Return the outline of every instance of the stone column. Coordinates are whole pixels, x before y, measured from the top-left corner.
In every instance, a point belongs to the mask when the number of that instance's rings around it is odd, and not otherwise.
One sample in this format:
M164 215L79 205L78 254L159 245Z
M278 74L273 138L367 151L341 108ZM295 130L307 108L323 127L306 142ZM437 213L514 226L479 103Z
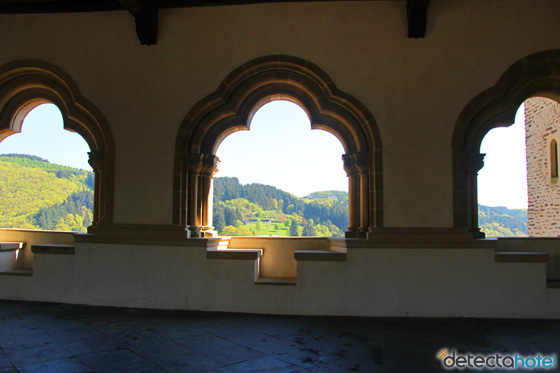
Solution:
M189 154L187 157L187 162L189 174L188 177L188 195L187 218L187 229L188 237L194 238L214 236L217 234L213 231L212 222L212 180L215 174L218 170L219 160L216 156L212 155L198 154Z
M478 191L477 184L478 172L484 165L484 158L486 154L481 154L477 152L465 155L462 160L463 164L463 169L467 183L466 198L468 198L467 206L468 210L470 232L472 233L474 238L485 238L485 234L480 229L478 222L478 207L477 203L473 203L474 201L478 201Z
M200 173L199 179L200 187L200 211L202 218L202 229L205 237L209 236L213 237L218 235L214 230L213 223L213 213L212 209L213 205L213 197L212 188L214 175L218 172L220 160L214 155L204 155L203 162L203 167Z
M88 161L89 165L92 167L94 174L94 190L93 213L92 226L98 225L101 221L105 213L103 204L100 202L105 200L104 192L105 194L105 189L101 187L104 176L105 156L103 152L99 151L93 151L88 153L89 158Z
M346 154L342 156L344 167L348 177L349 187L348 214L348 227L345 236L349 238L355 238L358 234L358 229L357 225L360 217L358 198L360 193L359 172L356 166L356 158L354 154Z
M359 210L360 212L359 219L360 217L360 223L358 235L361 238L366 238L371 225L370 219L369 196L369 191L370 187L369 183L370 179L371 161L369 153L359 153L355 155L355 164L358 174L360 185L359 189L360 193L358 197L360 202Z
M187 234L189 238L197 238L202 237L200 216L198 211L199 209L199 177L203 167L203 154L188 154L187 157L188 179L188 194L187 217Z

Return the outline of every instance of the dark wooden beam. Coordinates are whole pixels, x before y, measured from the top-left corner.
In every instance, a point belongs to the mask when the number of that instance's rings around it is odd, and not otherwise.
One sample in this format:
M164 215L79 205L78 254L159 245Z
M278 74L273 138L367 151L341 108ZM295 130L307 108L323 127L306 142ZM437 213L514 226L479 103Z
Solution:
M119 0L119 3L132 14L135 19L137 35L142 45L151 45L157 43L158 35L158 7L155 2L155 0Z
M123 4L130 1L110 0L7 0L0 0L0 14L46 13L90 12L93 11L108 11L128 9ZM187 7L206 7L274 3L296 3L319 2L330 2L334 1L343 2L348 0L153 0L157 5L159 9ZM378 1L376 0L355 0L358 1ZM402 0L391 0L394 1L404 1ZM141 3L144 1L136 1Z
M424 38L426 33L427 16L427 12L430 0L407 0L406 3L407 10L408 32L408 38Z

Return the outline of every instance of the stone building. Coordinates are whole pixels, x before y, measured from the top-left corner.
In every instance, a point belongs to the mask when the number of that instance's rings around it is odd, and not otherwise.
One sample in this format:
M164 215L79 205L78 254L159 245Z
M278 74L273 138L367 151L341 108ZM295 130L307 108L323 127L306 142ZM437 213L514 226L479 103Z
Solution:
M9 0L0 2L0 140L19 132L26 113L41 103L52 102L61 110L65 128L81 135L90 146L90 162L95 172L94 218L87 234L0 229L0 298L135 307L263 313L384 316L513 317L554 318L560 314L560 250L557 239L485 240L478 227L477 174L483 163L479 144L490 129L511 124L521 103L534 95L560 98L560 2L556 0L505 0L267 1L219 0L211 2L178 0L143 1ZM265 103L279 99L292 101L306 110L313 128L327 130L339 139L345 151L340 164L349 176L349 226L345 238L217 238L212 226L212 180L218 166L217 147L231 132L249 129L252 116Z
M534 97L525 101L526 132L527 164L528 201L528 222L529 234L534 237L560 237L560 186L558 182L558 141L560 141L560 104L554 100L542 97Z

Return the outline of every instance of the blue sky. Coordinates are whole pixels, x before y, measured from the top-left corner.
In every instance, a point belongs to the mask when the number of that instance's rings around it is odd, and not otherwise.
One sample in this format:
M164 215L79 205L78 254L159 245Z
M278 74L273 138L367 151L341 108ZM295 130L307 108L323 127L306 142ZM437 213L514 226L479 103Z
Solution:
M35 155L48 160L52 163L83 169L92 170L88 163L88 157L89 147L83 138L79 135L63 129L63 122L61 113L55 105L51 104L45 104L37 107L30 112L24 120L21 133L17 133L10 136L3 140L0 144L0 154L13 153L19 153Z
M298 105L285 101L275 101L263 106L253 117L250 131L236 132L227 137L219 147L217 154L222 161L217 176L235 176L244 184L253 182L272 185L299 196L304 196L312 192L322 190L347 190L348 184L342 163L343 147L335 136L321 130L310 130L310 122L305 112ZM512 208L527 208L527 198L524 123L523 109L519 109L516 123L508 128L500 128L490 131L482 143L481 152L486 153L485 166L479 173L479 203L490 206L506 206ZM89 147L79 135L63 130L61 112L52 104L37 106L25 119L21 133L10 136L0 143L0 154L11 153L21 153L37 155L54 163L91 170L87 162Z
M342 157L344 150L340 142L334 135L322 130L311 130L310 122L305 111L295 104L287 101L276 101L262 106L253 117L249 131L240 131L232 134L225 139L218 149L217 155L221 159L220 170L215 176L237 176L242 184L253 182L272 185L301 197L315 191L334 190L348 191L348 180L343 168Z

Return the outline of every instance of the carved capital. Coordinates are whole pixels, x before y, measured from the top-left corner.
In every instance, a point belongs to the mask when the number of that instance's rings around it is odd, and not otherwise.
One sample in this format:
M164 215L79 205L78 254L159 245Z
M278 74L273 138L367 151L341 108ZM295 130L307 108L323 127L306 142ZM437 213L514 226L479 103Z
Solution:
M200 173L201 175L213 178L215 174L219 171L219 166L220 160L217 156L213 155L205 155L202 161L203 163L203 167Z
M198 154L188 154L186 159L187 167L192 173L202 176L213 177L219 169L219 165L220 161L218 157L214 155Z
M484 166L484 158L486 154L483 154L475 153L473 154L469 154L464 156L462 162L463 160L463 168L466 173L473 174L478 173L478 171L482 169Z
M370 171L370 154L365 152L361 152L363 153L359 153L347 154L343 155L344 168L348 176L352 176L358 174L366 173Z
M105 162L105 156L104 152L100 151L96 150L98 151L94 151L88 152L89 157L88 162L94 171L94 172L98 171L102 169Z
M355 164L355 159L353 154L346 154L342 156L344 169L347 174L348 177L355 175L359 172Z
M205 155L201 154L187 154L186 157L186 165L189 171L195 174L200 174L200 173L204 167L203 160Z

